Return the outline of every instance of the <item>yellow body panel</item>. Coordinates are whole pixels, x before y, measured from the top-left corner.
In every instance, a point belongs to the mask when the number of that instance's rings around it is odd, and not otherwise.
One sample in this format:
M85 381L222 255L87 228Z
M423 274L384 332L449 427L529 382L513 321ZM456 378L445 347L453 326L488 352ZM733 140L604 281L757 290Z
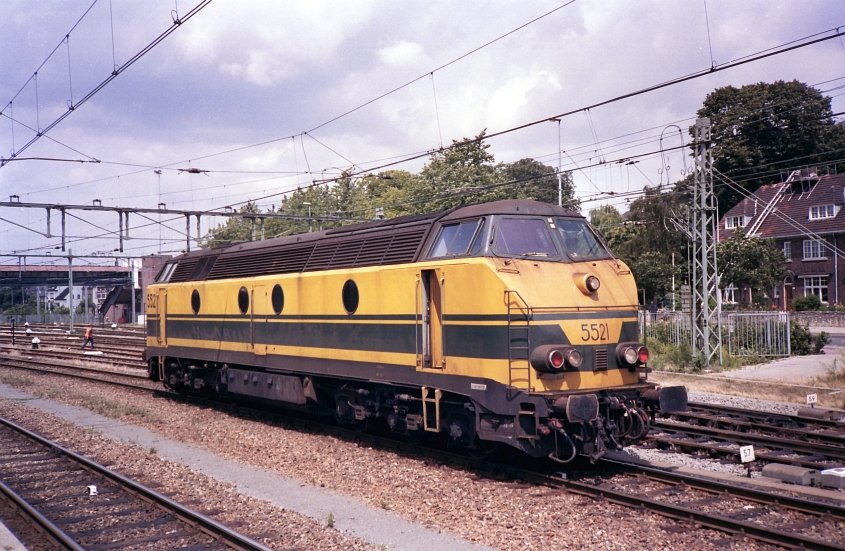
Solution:
M271 324L283 332L286 324L319 324L329 320L336 323L411 325L421 332L423 274L432 270L438 279L443 330L478 327L507 328L508 300L525 302L511 305L511 309L527 306L543 312L567 314L569 320L539 319L530 322L533 328L545 325L559 327L573 345L604 345L618 342L623 321L635 321L636 289L629 271L620 261L608 260L579 263L568 263L488 258L467 258L456 260L436 261L390 266L287 274L252 278L150 285L146 300L149 323L159 325L158 335L148 335L149 347L176 346L312 358L337 359L340 353L352 362L416 366L420 370L509 383L509 360L446 355L441 367L423 368L419 354L387 352L378 349L358 350L269 344L256 346L252 343L180 338L167 334L164 317L192 320L191 293L197 289L202 302L198 315L206 322L222 321ZM636 383L637 374L612 368L607 371L583 371L554 376L539 375L531 369L528 381L524 376L513 381L515 386L541 391L594 389ZM356 282L361 300L354 315L347 314L342 301L343 284L350 278ZM574 282L585 273L595 275L602 283L598 291L586 296ZM274 312L270 296L276 283L284 289L284 308L281 319ZM242 286L250 293L249 311L242 315L238 305L238 292ZM593 317L578 318L579 313Z

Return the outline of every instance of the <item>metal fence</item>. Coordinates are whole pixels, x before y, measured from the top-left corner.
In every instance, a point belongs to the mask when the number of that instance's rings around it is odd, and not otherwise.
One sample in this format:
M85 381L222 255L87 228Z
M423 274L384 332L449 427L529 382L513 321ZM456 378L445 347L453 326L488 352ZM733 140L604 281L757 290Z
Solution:
M732 356L753 356L776 357L791 355L790 340L790 314L786 312L723 312L721 318L721 331L723 350ZM655 312L639 311L641 338L644 342L655 341L676 345L687 345L692 347L692 321L689 313L675 312Z
M733 356L787 356L791 355L790 336L790 312L742 312L722 314L723 345L727 343L729 354Z
M41 314L30 314L22 315L0 314L0 326L9 326L14 318L17 325L23 326L26 321L32 324L44 324L69 325L71 318L70 314L61 314L45 313ZM102 325L106 322L100 315L90 314L75 314L72 322L76 325Z

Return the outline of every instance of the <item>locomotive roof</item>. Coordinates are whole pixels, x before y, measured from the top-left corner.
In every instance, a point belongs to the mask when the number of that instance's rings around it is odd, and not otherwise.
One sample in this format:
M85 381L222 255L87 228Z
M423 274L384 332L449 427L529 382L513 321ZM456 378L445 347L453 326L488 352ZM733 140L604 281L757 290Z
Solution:
M423 246L429 239L432 228L443 222L491 215L514 214L540 216L566 216L583 218L580 214L551 204L528 200L503 200L493 202L457 207L447 211L368 222L320 231L236 244L218 248L190 252L176 258L177 267L168 281L172 282L253 276L274 273L285 273L412 262L417 259Z
M442 214L441 221L481 216L501 214L514 214L548 216L572 216L583 217L580 213L562 208L552 204L531 200L502 200L459 207Z

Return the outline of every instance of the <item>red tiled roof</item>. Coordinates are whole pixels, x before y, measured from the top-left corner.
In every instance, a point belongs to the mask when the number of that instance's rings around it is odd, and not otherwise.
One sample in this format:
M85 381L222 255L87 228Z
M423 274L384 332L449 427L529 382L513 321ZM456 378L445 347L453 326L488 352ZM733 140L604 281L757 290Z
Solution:
M723 215L720 221L720 240L724 241L732 235L734 230L725 230L725 219L742 215L751 217L745 227L747 232L752 229L760 217L759 226L753 234L765 238L779 238L801 236L811 232L822 235L845 232L845 182L845 175L824 175L815 180L795 180L791 182L767 184L758 189L752 196L746 198ZM814 220L810 220L810 207L833 204L835 209L835 217ZM773 200L772 209L766 208Z

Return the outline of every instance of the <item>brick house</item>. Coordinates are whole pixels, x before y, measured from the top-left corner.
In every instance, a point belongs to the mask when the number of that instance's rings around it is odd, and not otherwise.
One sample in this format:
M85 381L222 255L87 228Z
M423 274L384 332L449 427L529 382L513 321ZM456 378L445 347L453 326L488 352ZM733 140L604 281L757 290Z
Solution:
M719 242L728 239L741 227L746 235L774 239L783 252L787 277L773 291L773 300L781 309L791 309L793 297L815 294L827 305L845 304L845 264L842 257L845 246L845 175L817 175L815 171L794 171L785 182L764 185L727 212L719 221ZM733 302L739 290L728 286L723 294L724 302Z

